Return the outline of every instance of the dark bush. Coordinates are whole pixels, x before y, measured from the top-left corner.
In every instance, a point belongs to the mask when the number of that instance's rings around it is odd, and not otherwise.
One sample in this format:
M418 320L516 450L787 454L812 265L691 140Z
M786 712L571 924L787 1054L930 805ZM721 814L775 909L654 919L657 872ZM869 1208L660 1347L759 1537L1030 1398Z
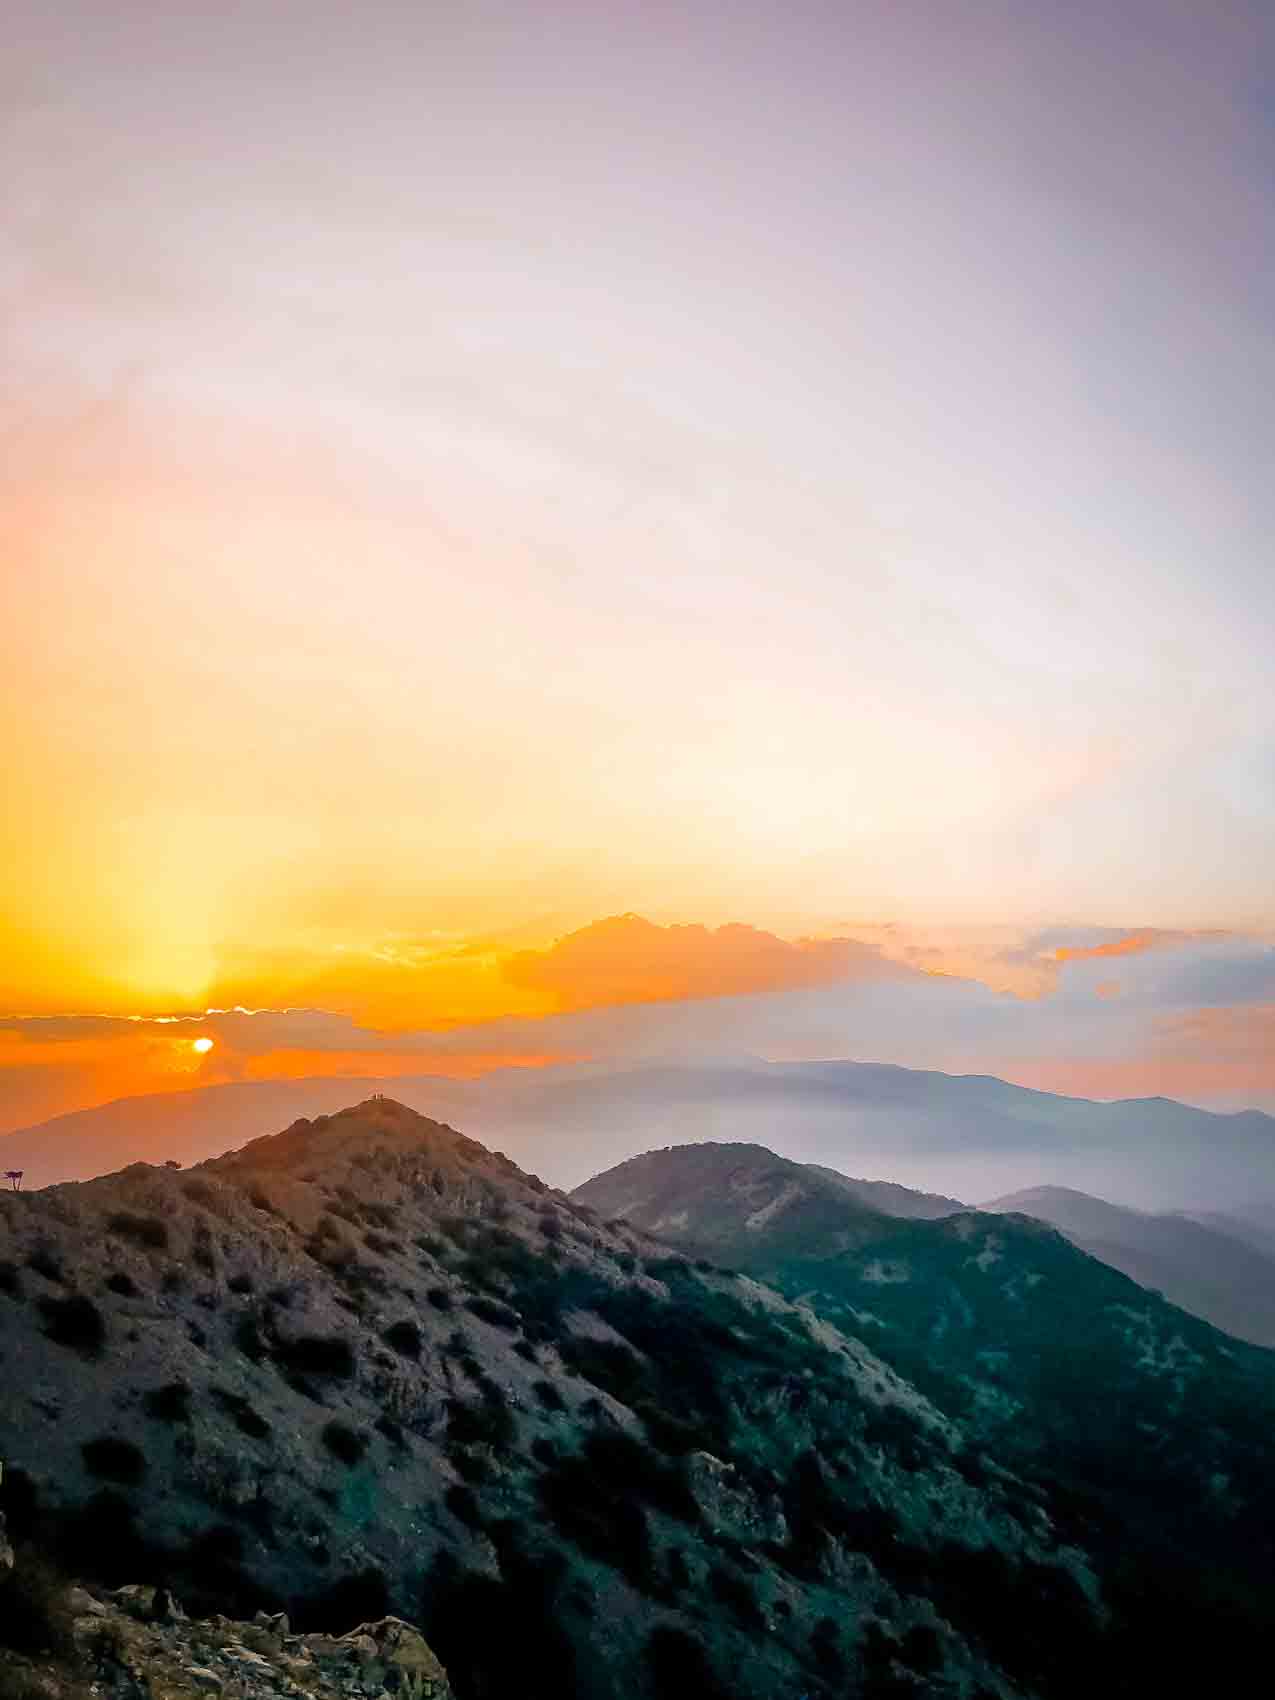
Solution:
M516 1312L502 1302L480 1295L469 1297L465 1304L472 1313L490 1324L512 1332L520 1328L520 1321Z
M379 1256L399 1255L403 1253L404 1248L400 1242L374 1231L369 1230L364 1236L364 1243L370 1251Z
M65 1274L51 1247L41 1246L34 1249L26 1259L27 1267L55 1284L65 1284Z
M434 1286L428 1290L426 1296L429 1303L436 1309L442 1312L449 1311L452 1307L452 1297L449 1289L439 1286Z
M484 1398L481 1403L471 1403L453 1398L447 1401L448 1425L448 1438L452 1443L463 1446L485 1445L497 1449L511 1445L516 1438L516 1428L513 1420L503 1403L497 1403L494 1399Z
M16 1566L0 1579L0 1644L13 1651L37 1655L48 1652L63 1658L73 1656L75 1650L72 1630L73 1614L67 1602L67 1579L61 1575L39 1554L28 1548L19 1548ZM33 1682L27 1692L33 1697L44 1689ZM0 1670L0 1677L9 1675L9 1670Z
M271 1425L261 1417L243 1396L229 1391L214 1388L211 1396L231 1417L240 1431L251 1438L262 1439L271 1434Z
M124 1272L115 1272L106 1279L105 1286L108 1290L120 1296L135 1297L139 1295L139 1290L130 1276Z
M376 1622L388 1614L391 1604L387 1581L383 1571L376 1567L368 1568L343 1578L325 1591L304 1601L291 1614L294 1625L301 1631L318 1631L333 1635L347 1632L362 1623Z
M752 1589L746 1580L728 1568L719 1565L713 1567L709 1575L710 1588L713 1596L731 1612L742 1626L755 1633L764 1629L765 1621Z
M397 1421L385 1413L381 1413L376 1420L375 1425L376 1430L395 1446L400 1449L405 1448L406 1442L403 1429Z
M149 1250L166 1250L169 1245L169 1234L167 1225L161 1217L143 1216L129 1211L119 1211L108 1217L107 1229L120 1237Z
M234 1331L234 1341L240 1352L252 1362L260 1362L264 1356L266 1348L256 1318L250 1315L244 1315L237 1320Z
M660 1625L651 1632L645 1647L646 1663L651 1674L653 1691L659 1695L694 1694L697 1700L731 1700L731 1691L719 1681L712 1669L702 1644L688 1632L674 1626Z
M450 1485L445 1496L445 1503L448 1510L458 1520L474 1530L482 1530L484 1523L477 1498L472 1489L463 1483Z
M82 1444L81 1450L86 1468L94 1476L123 1485L136 1485L144 1478L146 1471L145 1457L139 1448L129 1441L110 1435L103 1435Z
M344 1464L351 1467L358 1463L366 1452L367 1442L365 1437L344 1423L333 1419L324 1426L321 1435L324 1445Z
M579 1374L623 1404L631 1405L651 1390L651 1377L646 1367L629 1347L617 1341L591 1339L583 1336L569 1335L558 1341L559 1353L567 1367Z
M42 1297L38 1302L44 1321L44 1332L53 1342L88 1355L96 1355L101 1352L106 1340L106 1325L99 1308L87 1296L76 1294L64 1298Z
M532 1384L532 1390L542 1407L547 1411L560 1412L566 1410L566 1404L558 1390L548 1379L540 1379Z
M19 1270L16 1264L8 1260L0 1260L0 1292L11 1298L19 1298L23 1295Z
M422 1342L422 1335L419 1326L409 1318L393 1322L383 1331L382 1336L386 1343L402 1356L413 1359L419 1359Z
M148 1390L143 1397L143 1407L147 1415L156 1420L169 1423L190 1422L190 1389L184 1382L175 1381L159 1388Z
M918 1674L929 1675L942 1668L944 1661L942 1640L935 1627L928 1625L913 1625L902 1637L900 1655L901 1661Z
M253 1281L247 1274L239 1273L229 1278L226 1284L229 1291L234 1294L242 1296L250 1295L254 1289Z
M274 1347L274 1358L281 1367L295 1374L316 1376L342 1380L351 1378L355 1372L355 1354L348 1340L338 1336L298 1335L288 1340L278 1339Z

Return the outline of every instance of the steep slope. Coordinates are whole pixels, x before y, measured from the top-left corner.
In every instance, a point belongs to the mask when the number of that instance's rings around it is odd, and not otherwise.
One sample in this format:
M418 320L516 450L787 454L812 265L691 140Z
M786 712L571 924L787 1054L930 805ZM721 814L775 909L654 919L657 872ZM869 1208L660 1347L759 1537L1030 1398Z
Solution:
M1179 1214L1153 1214L1130 1210L1067 1188L1038 1186L979 1206L986 1212L1026 1214L1055 1226L1078 1246L1185 1309L1237 1338L1268 1347L1275 1346L1275 1245L1268 1256L1248 1241L1258 1232L1220 1214L1201 1222Z
M107 1582L161 1580L198 1610L290 1609L296 1627L337 1631L393 1610L420 1623L462 1700L520 1695L638 1700L685 1691L750 1699L912 1693L922 1683L1007 1697L1064 1695L1084 1664L1102 1657L1125 1693L1143 1656L1140 1626L1108 1613L1073 1519L1057 1522L1036 1488L984 1458L929 1401L860 1342L746 1278L692 1263L626 1225L606 1226L499 1155L397 1104L380 1099L262 1140L193 1171L139 1165L101 1180L0 1199L0 1496L14 1536L50 1545L70 1570Z
M1256 1112L1222 1116L1163 1099L1102 1103L1030 1091L990 1077L958 1076L855 1062L783 1063L738 1059L670 1066L589 1065L500 1070L475 1082L425 1076L395 1080L395 1096L424 1114L458 1122L484 1141L525 1159L559 1185L572 1185L650 1146L654 1129L669 1143L708 1139L751 1140L800 1160L974 1199L1035 1183L1042 1177L1155 1210L1228 1210L1244 1215L1275 1198L1275 1118ZM331 1113L358 1090L375 1091L378 1083L303 1079L295 1082L248 1082L101 1106L0 1137L0 1168L25 1168L29 1187L103 1173L136 1160L203 1160L300 1117ZM605 1060L604 1045L590 1051Z
M1088 1544L1119 1570L1140 1598L1179 1612L1198 1604L1204 1570L1225 1624L1257 1619L1263 1592L1275 1584L1275 1356L1229 1338L1082 1252L1052 1228L1025 1217L966 1213L935 1221L891 1219L842 1194L823 1175L752 1146L698 1146L651 1152L589 1182L574 1195L594 1208L765 1279L842 1329L857 1331L971 1435L1048 1488L1054 1510L1067 1504L1081 1520Z

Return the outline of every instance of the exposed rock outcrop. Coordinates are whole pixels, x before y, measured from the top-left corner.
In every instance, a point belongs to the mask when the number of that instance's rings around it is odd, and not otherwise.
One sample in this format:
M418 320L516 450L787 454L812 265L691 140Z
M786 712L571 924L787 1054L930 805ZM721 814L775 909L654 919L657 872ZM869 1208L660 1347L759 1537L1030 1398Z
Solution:
M417 1629L396 1616L366 1623L343 1635L291 1634L286 1615L259 1612L251 1623L218 1616L192 1621L166 1591L137 1585L97 1594L76 1585L66 1590L65 1605L71 1616L72 1649L62 1656L23 1656L0 1649L0 1677L50 1699L78 1697L87 1683L93 1694L119 1700L205 1700L212 1694L227 1700L349 1700L454 1700L445 1670Z

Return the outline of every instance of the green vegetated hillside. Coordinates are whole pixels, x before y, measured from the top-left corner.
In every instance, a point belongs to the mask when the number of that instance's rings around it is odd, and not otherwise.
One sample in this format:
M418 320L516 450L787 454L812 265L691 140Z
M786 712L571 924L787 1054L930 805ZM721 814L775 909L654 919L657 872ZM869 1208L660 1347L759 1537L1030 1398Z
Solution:
M956 1398L958 1356L915 1354L917 1376L889 1366L905 1324L874 1323L830 1292L814 1306L658 1242L632 1222L610 1222L452 1130L383 1099L289 1129L189 1172L151 1166L0 1201L0 1502L13 1536L48 1548L69 1570L107 1583L161 1581L197 1611L288 1607L297 1626L335 1632L393 1610L418 1622L463 1700L513 1695L639 1700L683 1692L756 1700L921 1694L1064 1697L1102 1673L1106 1693L1189 1692L1205 1657L1215 1676L1246 1656L1246 1599L1190 1607L1166 1630L1155 1571L1123 1565L1087 1486L1007 1438L1012 1418ZM1243 1438L1218 1434L1217 1513L1247 1543L1253 1486L1238 1468ZM857 1255L882 1219L842 1192L843 1228L821 1197L820 1233L849 1236L837 1255ZM1179 1354L1165 1371L1163 1412L1195 1396L1198 1379ZM786 1286L801 1242L769 1211ZM1198 1497L1180 1497L1187 1539ZM894 1295L908 1283L885 1278L870 1291Z
M1275 1354L1226 1336L1081 1251L1054 1229L1026 1217L959 1212L938 1220L904 1219L875 1212L825 1173L753 1146L703 1145L651 1152L594 1179L575 1194L604 1213L647 1228L690 1251L720 1259L771 1284L841 1330L865 1340L979 1447L1038 1487L1056 1523L1089 1553L1100 1576L1121 1672L1143 1664L1144 1693L1190 1691L1190 1681L1207 1684L1214 1661L1258 1658L1275 1571Z

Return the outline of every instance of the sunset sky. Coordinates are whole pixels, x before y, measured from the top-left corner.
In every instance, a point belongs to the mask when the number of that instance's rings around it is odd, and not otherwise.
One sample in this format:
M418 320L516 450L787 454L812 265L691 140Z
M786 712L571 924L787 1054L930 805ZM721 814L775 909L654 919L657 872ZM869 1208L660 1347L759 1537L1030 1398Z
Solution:
M129 1092L274 1073L466 1070L594 1056L616 1040L588 1011L715 999L763 1053L747 1000L780 993L807 1014L773 1046L987 1071L1063 1090L1275 1105L1275 483L1267 467L1275 434L1275 12L1259 0L574 3L290 0L5 0L0 87L0 725L0 1128ZM846 985L863 997L839 1027L809 1013Z

